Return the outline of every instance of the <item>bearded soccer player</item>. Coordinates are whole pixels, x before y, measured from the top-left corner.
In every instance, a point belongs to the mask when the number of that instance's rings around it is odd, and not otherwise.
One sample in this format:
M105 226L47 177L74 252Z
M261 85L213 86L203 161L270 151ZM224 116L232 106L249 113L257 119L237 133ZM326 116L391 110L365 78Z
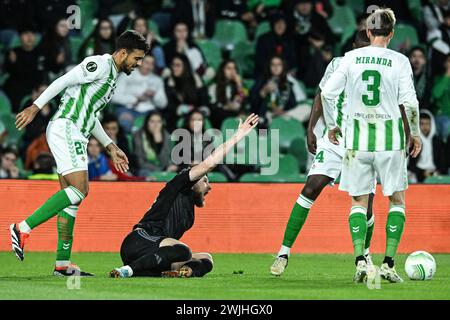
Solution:
M389 197L390 206L386 224L386 245L385 256L380 269L381 277L393 283L404 282L394 268L394 260L405 224L405 191L408 187L407 172L407 146L412 146L411 156L416 157L421 149L421 141L419 135L419 120L418 103L414 86L412 69L407 57L386 47L394 35L395 18L394 11L385 8L374 11L368 18L366 24L367 34L371 42L370 46L348 52L341 61L339 66L322 89L322 100L330 141L335 144L341 144L336 137L343 133L333 116L335 98L345 89L347 93L347 119L344 140L346 151L343 163L340 190L347 191L352 198L352 206L350 211L349 222L354 249L356 270L353 280L360 283L365 280L370 269L364 256L364 246L367 230L366 216L370 191L378 175L384 196ZM406 134L400 106L404 107L410 130L409 140L405 139Z
M315 98L308 127L308 149L315 157L306 182L292 210L286 227L282 245L274 262L270 270L273 275L280 276L285 270L287 266L291 248L295 241L307 218L309 212L314 202L319 196L324 188L328 185L333 185L335 180L341 175L342 161L345 151L344 145L335 145L330 142L327 135L327 131L325 131L320 139L316 143L316 137L314 133L314 129L318 121L323 114L320 96L320 90L325 84L332 74L338 67L342 57L337 57L330 62L322 79L319 85L319 91ZM364 253L367 260L370 264L371 260L369 249L374 227L374 216L372 211L373 193L372 193L369 200L369 208L367 216L367 227L368 231L366 236ZM344 90L335 101L335 112L334 116L339 126L345 124L346 114L344 113L346 101ZM365 31L361 31L356 34L352 48L358 48L370 45L370 42ZM375 190L376 184L373 185Z
M92 274L82 271L70 261L73 237L73 230L78 209L82 202L88 194L88 159L86 150L89 136L93 135L109 152L114 165L120 171L125 173L128 169L128 157L112 141L104 131L98 118L113 95L117 78L122 72L128 75L140 64L149 47L142 35L134 31L127 31L118 37L115 51L112 55L107 54L88 57L70 71L53 82L32 105L17 115L16 126L20 131L27 126L44 105L65 89L59 108L48 125L46 135L49 146L56 161L61 189L51 197L31 215L19 223L11 224L10 228L12 247L14 253L20 261L24 260L24 249L25 243L32 230L57 214L58 241L54 276L68 276L75 273L82 276L91 276Z
M206 174L214 169L234 146L252 131L258 123L259 119L257 115L251 114L244 122L240 121L238 129L232 137L224 143L216 148L212 154L199 164L184 170L167 183L158 196L149 210L133 228L132 232L126 236L121 246L120 254L124 265L111 271L109 277L122 278L145 276L162 277L202 277L213 269L213 261L211 255L207 253L192 253L187 245L179 241L183 234L191 228L194 222L195 206L204 207L204 198L211 189Z

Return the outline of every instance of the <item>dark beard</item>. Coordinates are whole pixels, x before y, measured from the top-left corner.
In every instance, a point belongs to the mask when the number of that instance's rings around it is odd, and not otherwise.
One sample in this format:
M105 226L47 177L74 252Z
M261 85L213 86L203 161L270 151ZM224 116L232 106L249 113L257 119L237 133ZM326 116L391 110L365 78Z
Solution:
M203 207L204 205L204 201L203 194L194 192L193 194L193 198L195 206L199 207Z

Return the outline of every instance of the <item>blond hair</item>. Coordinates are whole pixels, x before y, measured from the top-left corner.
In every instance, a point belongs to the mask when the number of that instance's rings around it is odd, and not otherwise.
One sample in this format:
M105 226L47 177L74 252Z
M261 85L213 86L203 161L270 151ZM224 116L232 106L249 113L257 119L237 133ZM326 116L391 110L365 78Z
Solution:
M392 9L388 8L379 8L372 13L366 20L366 28L370 31L373 36L382 36L386 37L393 31L396 23L396 18L394 13Z

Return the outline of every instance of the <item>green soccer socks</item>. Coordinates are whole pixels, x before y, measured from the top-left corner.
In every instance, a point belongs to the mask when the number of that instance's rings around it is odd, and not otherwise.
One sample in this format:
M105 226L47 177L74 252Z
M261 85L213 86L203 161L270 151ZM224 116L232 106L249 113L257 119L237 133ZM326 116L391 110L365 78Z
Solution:
M365 247L367 228L368 228L366 216L367 212L367 209L361 206L352 206L349 218L349 223L352 240L354 248L354 253L355 257L363 256Z
M57 192L51 197L39 208L30 216L24 221L19 224L20 231L28 233L34 228L45 222L57 214L57 213L71 205L75 205L80 203L84 199L84 195L77 189L74 187L70 186L66 188Z
M365 255L369 254L369 250L373 233L374 229L374 215L373 213L371 217L368 221L367 219L367 230L365 242L365 249L364 253Z
M405 221L405 207L398 205L391 205L388 216L386 226L386 249L385 256L387 257L394 258L403 232Z
M309 211L312 206L314 202L301 194L300 195L291 212L291 214L286 227L282 246L278 255L284 255L282 254L290 255L290 249L295 241L299 233L307 218Z
M66 208L62 211L58 213L57 220L58 239L56 259L56 267L67 266L70 264L70 259L72 247L73 237L73 232L75 221L76 215L79 207L75 205L71 205Z

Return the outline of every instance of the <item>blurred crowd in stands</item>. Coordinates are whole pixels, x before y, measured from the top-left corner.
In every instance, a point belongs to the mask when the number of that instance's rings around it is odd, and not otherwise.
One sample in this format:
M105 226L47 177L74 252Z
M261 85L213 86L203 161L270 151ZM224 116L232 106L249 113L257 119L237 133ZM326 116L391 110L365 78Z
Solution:
M54 162L45 139L45 129L59 103L57 98L47 104L23 133L14 129L14 116L33 102L51 82L88 56L114 52L116 36L130 28L142 33L149 41L151 48L140 67L129 76L121 75L114 95L102 119L105 130L119 147L129 155L131 172L124 175L114 169L106 153L95 139L91 137L87 150L89 159L89 176L91 180L158 180L170 176L189 163L173 163L171 151L176 142L172 141L171 134L177 128L188 129L193 145L205 146L203 135L208 128L223 130L236 126L236 118L254 112L261 116L260 129L285 128L299 128L281 133L283 174L272 177L273 181L302 181L311 160L306 147L305 129L318 84L329 62L352 48L354 34L363 28L371 5L391 7L397 16L396 32L390 47L408 56L414 73L414 81L420 105L420 122L423 150L417 159L409 159L410 182L432 181L437 176L448 177L450 161L450 6L450 0L247 0L100 0L96 1L38 0L0 0L0 178L55 179ZM215 181L249 181L258 175L260 164L219 165ZM70 5L78 5L80 27L72 24Z

